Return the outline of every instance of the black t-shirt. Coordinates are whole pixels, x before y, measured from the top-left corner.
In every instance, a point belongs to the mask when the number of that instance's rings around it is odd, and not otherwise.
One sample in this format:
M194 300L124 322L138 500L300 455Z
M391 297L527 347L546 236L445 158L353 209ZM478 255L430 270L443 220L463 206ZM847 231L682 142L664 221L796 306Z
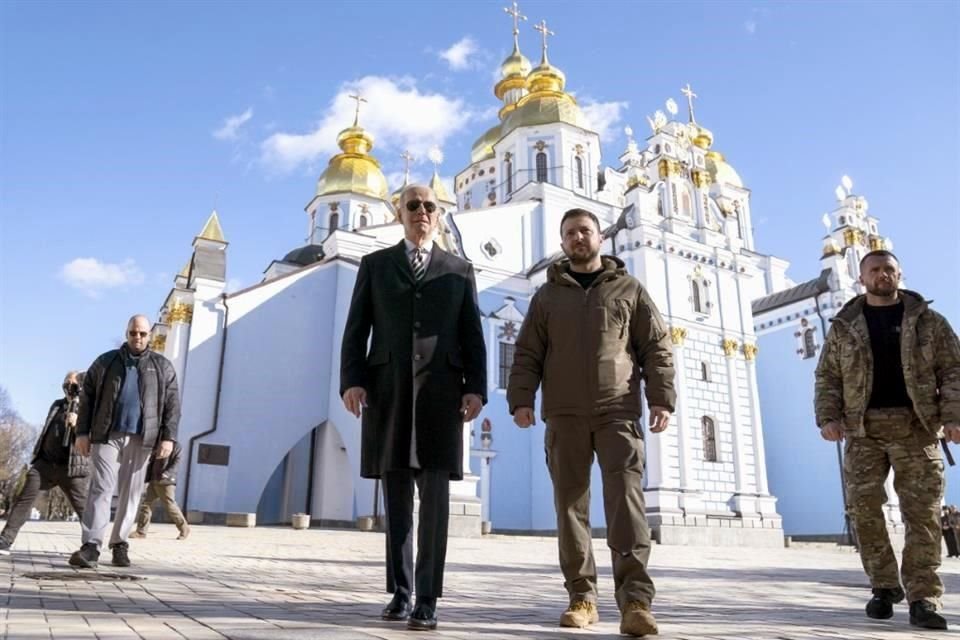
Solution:
M904 380L901 356L901 328L904 312L904 306L902 302L895 305L883 306L872 306L865 303L863 312L868 327L873 358L873 385L868 408L891 408L912 407L912 402L908 396Z
M65 403L59 403L54 416L43 438L38 457L51 464L62 465L69 463L69 446L63 446L66 431L65 418Z
M601 273L605 270L602 268L594 272L586 273L577 272L570 269L569 274L580 284L583 289L588 289L594 282Z

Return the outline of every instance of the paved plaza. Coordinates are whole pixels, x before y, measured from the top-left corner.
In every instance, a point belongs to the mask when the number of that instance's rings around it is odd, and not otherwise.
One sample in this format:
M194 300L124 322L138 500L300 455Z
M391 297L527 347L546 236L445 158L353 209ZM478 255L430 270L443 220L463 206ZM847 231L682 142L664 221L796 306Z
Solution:
M10 558L0 557L0 637L7 639L55 638L168 640L172 638L246 640L471 638L478 639L619 637L608 554L602 540L594 541L601 572L600 624L583 631L555 627L566 600L556 563L554 538L492 536L481 539L451 539L445 596L440 602L438 632L412 633L401 625L379 621L378 613L389 597L383 593L383 534L350 531L271 528L246 529L196 526L189 540L177 543L172 525L154 525L147 540L131 540L132 568L120 569L109 566L109 552L99 571L76 572L65 562L79 542L79 524L31 522L23 529ZM822 544L782 549L655 547L651 567L659 591L654 609L664 638L860 639L942 637L944 632L921 632L908 625L906 606L898 606L893 621L877 622L865 619L862 606L869 593L855 553ZM960 624L960 561L950 560L944 569L946 610Z

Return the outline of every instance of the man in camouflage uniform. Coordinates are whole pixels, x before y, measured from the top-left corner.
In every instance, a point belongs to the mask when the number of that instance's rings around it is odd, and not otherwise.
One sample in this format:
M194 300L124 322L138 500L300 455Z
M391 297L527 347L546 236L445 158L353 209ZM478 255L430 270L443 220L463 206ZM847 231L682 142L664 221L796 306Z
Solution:
M870 618L885 619L893 616L893 605L906 597L910 606L910 624L923 628L947 629L946 620L937 613L944 587L936 572L941 562L940 506L944 493L944 468L938 441L942 432L948 440L960 444L960 342L945 318L931 309L920 294L899 289L901 274L898 261L892 253L882 250L868 253L860 263L860 281L868 292L849 301L834 318L816 372L816 420L824 439L835 442L846 438L844 468L849 514L857 530L863 567L871 582L873 596L865 608ZM889 539L882 508L887 499L884 483L892 467L907 535L900 572Z

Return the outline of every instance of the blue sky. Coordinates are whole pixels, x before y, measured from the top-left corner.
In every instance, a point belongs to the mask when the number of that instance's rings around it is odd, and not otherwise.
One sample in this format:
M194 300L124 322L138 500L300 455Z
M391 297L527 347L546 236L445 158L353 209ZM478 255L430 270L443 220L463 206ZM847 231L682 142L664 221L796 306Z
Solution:
M423 159L413 171L428 176L424 148L437 143L446 157L440 173L449 177L465 166L473 140L494 122L493 73L511 48L511 24L501 2L257 3L165 3L8 2L0 3L0 378L25 418L41 421L66 369L86 367L96 355L120 342L126 318L134 312L156 313L212 207L217 206L229 242L228 275L233 289L257 282L268 263L303 243L307 225L303 210L351 109L344 95L359 85L372 100L362 119L378 139L375 152L394 181L403 167L398 155L409 146ZM960 26L958 3L522 2L521 48L533 60L539 59L539 36L530 26L545 17L553 31L550 59L567 73L568 87L605 130L605 162L612 165L625 146L624 124L646 137L646 118L689 82L699 94L697 119L715 133L715 143L752 189L758 251L789 259L795 281L817 275L823 213L835 207L833 192L841 176L848 173L900 253L910 285L931 297L956 327L960 322L957 251L960 246L960 125Z

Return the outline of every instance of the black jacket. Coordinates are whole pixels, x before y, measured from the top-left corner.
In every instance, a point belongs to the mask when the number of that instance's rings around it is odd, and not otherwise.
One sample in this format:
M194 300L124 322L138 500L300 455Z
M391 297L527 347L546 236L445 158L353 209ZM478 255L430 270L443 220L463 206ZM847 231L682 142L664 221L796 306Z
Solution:
M462 479L463 419L460 409L464 393L478 394L486 403L487 388L485 348L472 264L434 245L427 271L420 283L415 281L403 241L398 245L369 254L361 260L343 338L341 356L340 393L351 387L364 387L368 405L363 411L361 437L361 476L378 479L385 471L410 468L410 439L415 432L417 458L422 469L450 472L451 479ZM372 331L369 354L366 347Z
M160 354L147 350L141 356L138 363L139 385L142 423L143 446L151 448L160 440L176 441L180 414L180 401L175 371L172 363ZM98 357L88 369L84 378L76 431L77 435L88 435L92 443L106 443L114 424L117 403L125 376L124 357L128 348L125 344L119 349L107 352Z
M66 410L66 400L62 398L52 403L43 427L34 448L30 464L36 464L40 458L43 447L43 443L49 429L51 429L58 418L58 414ZM69 452L68 477L72 478L79 477L87 477L89 470L88 458L77 453L74 446L75 440L75 430L69 434Z

